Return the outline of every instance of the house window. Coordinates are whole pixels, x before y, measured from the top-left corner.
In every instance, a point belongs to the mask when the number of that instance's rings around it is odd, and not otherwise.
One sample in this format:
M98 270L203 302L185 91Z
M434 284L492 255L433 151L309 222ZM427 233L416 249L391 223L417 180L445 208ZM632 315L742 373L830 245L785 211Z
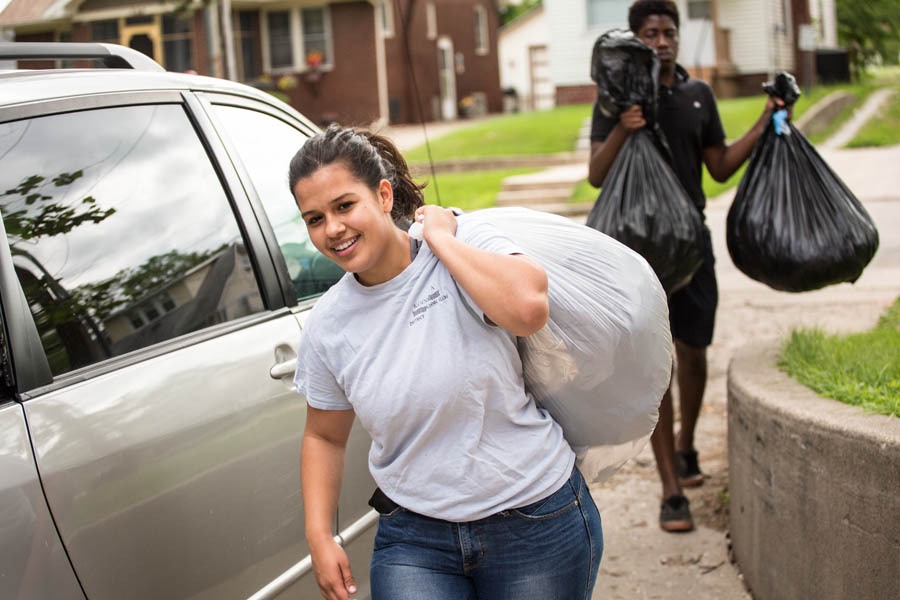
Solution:
M288 68L293 66L293 56L290 20L291 12L285 11L268 12L266 21L268 37L269 62L271 69Z
M433 2L429 2L426 6L426 31L427 39L432 40L437 39L437 22L436 7Z
M382 32L385 37L394 37L394 31L393 5L391 0L382 0L379 5L379 13L382 25Z
M483 6L477 5L474 10L475 44L475 52L478 54L487 54L489 50L488 45L488 36L487 13Z
M238 55L240 59L239 66L240 77L242 81L254 81L261 75L261 65L259 33L259 12L251 10L246 11L239 11L235 29L236 46L239 50Z
M694 20L711 20L711 4L710 0L689 0L687 7L688 7L688 18Z
M586 0L587 4L587 22L589 27L610 26L627 26L627 20L628 10L633 0Z
M265 69L270 70L304 70L312 63L311 58L318 54L316 65L329 66L333 64L331 56L331 30L329 14L325 7L310 7L266 12L264 33L265 37L264 47L267 51L265 58Z
M165 14L163 18L163 44L165 68L170 71L179 72L185 72L192 69L192 54L191 49L193 36L192 31L192 21L190 16L177 16L173 14Z
M92 42L111 43L120 44L119 27L118 20L106 20L104 21L96 21L91 23L91 38Z
M309 63L311 55L319 54L318 64L330 64L328 48L328 40L325 9L321 7L314 8L302 8L303 55L306 63Z

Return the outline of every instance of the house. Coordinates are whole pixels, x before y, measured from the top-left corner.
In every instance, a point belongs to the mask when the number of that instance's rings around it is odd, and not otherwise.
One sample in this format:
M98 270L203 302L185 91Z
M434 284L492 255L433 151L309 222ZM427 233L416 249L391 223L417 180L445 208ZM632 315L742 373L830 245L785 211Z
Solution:
M514 91L517 109L538 110L552 108L555 104L555 91L551 75L548 52L549 43L547 17L543 4L540 3L500 28L498 46L500 65L500 77L501 85L505 92Z
M292 105L314 121L366 125L447 119L502 110L497 49L498 11L492 0L11 0L0 16L0 30L12 31L16 41L91 41L117 43L135 48L154 58L169 71L189 71L232 79L284 94Z
M681 18L679 62L694 75L709 81L718 95L723 97L760 93L760 84L780 70L792 71L802 83L813 73L810 54L800 48L824 49L836 47L835 0L676 0ZM544 0L546 14L551 76L558 104L592 102L596 93L589 76L591 51L596 38L610 28L627 28L627 11L633 0Z

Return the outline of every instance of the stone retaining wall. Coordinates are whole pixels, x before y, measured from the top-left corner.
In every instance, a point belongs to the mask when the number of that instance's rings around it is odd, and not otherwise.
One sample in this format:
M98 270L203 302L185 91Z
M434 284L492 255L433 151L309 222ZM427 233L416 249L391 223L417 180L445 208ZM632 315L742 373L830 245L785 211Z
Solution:
M728 372L728 432L730 519L731 535L736 561L756 600L888 599L900 597L900 419L870 414L861 409L821 398L777 369L773 347L747 347L733 357Z

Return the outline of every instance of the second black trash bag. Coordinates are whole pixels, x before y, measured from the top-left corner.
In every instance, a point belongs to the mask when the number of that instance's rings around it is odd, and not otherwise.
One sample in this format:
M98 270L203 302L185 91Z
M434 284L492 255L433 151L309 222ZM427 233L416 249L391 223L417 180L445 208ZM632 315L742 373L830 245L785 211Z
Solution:
M826 163L807 139L789 122L780 123L769 122L756 145L727 217L727 246L735 266L750 277L777 290L795 292L815 290L832 284L855 281L875 254L879 241L876 226L861 203ZM792 89L796 99L796 86L789 74L779 74L774 86L769 84L766 91L789 102Z
M672 169L658 149L651 130L644 128L629 135L604 180L602 190L587 219L586 224L618 240L644 257L653 269L668 295L687 284L703 261L701 241L704 226L699 212L691 203Z

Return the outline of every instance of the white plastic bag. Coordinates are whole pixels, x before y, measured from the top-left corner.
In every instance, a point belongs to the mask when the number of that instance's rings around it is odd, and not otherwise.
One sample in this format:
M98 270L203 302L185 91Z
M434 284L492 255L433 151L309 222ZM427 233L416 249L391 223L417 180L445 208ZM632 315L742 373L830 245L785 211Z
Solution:
M579 456L579 467L589 483L606 479L644 447L658 420L658 405L670 381L673 353L665 291L650 266L640 255L608 236L563 217L521 208L496 208L472 212L460 218L488 221L521 247L526 254L541 263L548 275L550 313L546 326L533 335L518 339L526 386L537 402L561 424L566 438Z

